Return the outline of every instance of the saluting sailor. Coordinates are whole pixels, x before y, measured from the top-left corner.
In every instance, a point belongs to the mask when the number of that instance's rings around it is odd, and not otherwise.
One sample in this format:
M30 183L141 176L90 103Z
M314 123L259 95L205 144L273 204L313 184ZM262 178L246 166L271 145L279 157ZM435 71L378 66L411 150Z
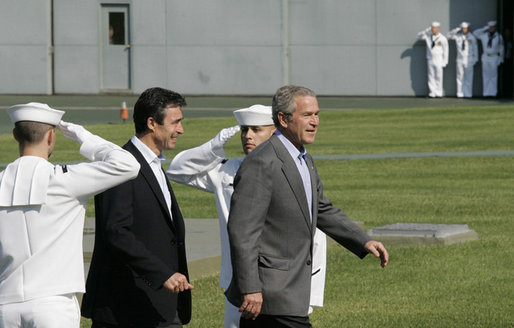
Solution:
M13 135L19 145L20 158L9 164L0 174L0 327L78 328L80 324L80 311L75 294L84 292L84 278L82 240L86 203L89 198L111 187L136 177L140 166L131 154L117 146L87 131L81 126L61 121L64 112L50 108L47 104L34 103L12 106L7 111L14 125ZM80 153L92 162L69 165L53 165L48 160L53 151L56 140L56 125L64 136L81 144Z
M463 97L468 98L472 97L473 75L474 66L478 60L478 52L477 41L473 34L469 32L469 23L463 21L460 26L450 31L447 35L448 39L455 39L457 49L456 72L457 94L458 99Z
M496 21L489 21L487 25L474 31L473 34L481 41L483 50L482 59L483 92L483 97L495 97L497 94L498 66L504 61L504 44L502 36L496 31L497 24Z
M176 182L194 187L215 194L220 227L220 233L222 256L222 262L219 285L226 290L232 280L232 270L230 250L227 228L234 178L244 158L226 158L224 147L228 140L241 130L241 141L244 153L248 154L273 135L275 128L272 116L271 106L254 105L248 108L236 110L234 114L239 125L221 130L213 139L198 147L183 151L175 157L166 173L169 178ZM313 250L313 273L311 287L310 306L323 306L323 300L326 265L326 238L324 233L316 228ZM225 328L239 327L240 314L239 308L233 305L225 299Z
M440 22L434 21L431 26L417 34L417 38L426 42L426 53L428 77L429 97L434 98L443 96L443 68L447 66L448 62L448 43L446 37L440 33Z

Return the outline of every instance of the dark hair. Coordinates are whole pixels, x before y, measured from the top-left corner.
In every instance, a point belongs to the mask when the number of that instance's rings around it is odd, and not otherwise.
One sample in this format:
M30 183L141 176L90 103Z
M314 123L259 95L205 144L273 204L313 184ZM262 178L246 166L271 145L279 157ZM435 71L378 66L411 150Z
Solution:
M134 107L133 119L134 121L136 133L141 133L146 131L148 118L153 117L158 124L162 124L166 113L166 108L170 105L174 107L182 107L187 105L184 97L178 93L173 91L157 87L146 89L139 97Z
M287 85L278 89L273 97L272 104L272 116L274 123L276 127L281 127L278 118L278 113L281 112L290 120L293 113L296 109L296 105L295 96L307 96L316 97L316 94L311 90L305 87L293 85Z
M46 133L51 129L55 128L55 126L48 124L39 122L27 121L19 121L15 123L15 130L17 141L21 144L36 144L42 141Z

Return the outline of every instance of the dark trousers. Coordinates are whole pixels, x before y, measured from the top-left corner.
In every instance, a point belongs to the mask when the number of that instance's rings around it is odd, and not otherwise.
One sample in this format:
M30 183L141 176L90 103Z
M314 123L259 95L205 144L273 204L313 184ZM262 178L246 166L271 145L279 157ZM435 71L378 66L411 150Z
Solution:
M93 320L93 322L91 328L150 328L148 327L140 327L121 325L116 325L99 322ZM179 318L177 314L173 323L170 323L170 325L162 326L158 327L161 328L182 328L182 325ZM155 327L150 327L153 328Z
M295 316L285 316L265 315L261 314L255 320L240 318L240 328L312 328L308 316L303 317Z

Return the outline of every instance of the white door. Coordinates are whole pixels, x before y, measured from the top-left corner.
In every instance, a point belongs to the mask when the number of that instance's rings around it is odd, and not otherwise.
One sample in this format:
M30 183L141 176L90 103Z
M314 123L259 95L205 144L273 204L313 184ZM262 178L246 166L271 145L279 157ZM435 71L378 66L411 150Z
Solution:
M126 91L130 89L130 68L129 9L128 5L103 5L101 12L101 87L102 91Z

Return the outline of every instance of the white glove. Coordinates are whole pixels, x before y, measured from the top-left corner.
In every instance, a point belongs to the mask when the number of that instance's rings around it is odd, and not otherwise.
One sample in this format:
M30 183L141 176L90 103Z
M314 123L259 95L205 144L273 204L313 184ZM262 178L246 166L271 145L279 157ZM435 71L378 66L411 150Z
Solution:
M453 29L446 35L450 36L453 36L457 34L461 29L461 27L457 27Z
M231 138L237 133L240 131L240 127L241 126L238 125L223 129L215 136L215 137L212 141L212 145L213 149L218 149L223 148L223 147L228 141Z
M65 122L61 120L58 126L59 130L62 132L65 137L73 140L81 144L86 140L91 137L93 136L93 134L86 130L83 126L71 123Z

